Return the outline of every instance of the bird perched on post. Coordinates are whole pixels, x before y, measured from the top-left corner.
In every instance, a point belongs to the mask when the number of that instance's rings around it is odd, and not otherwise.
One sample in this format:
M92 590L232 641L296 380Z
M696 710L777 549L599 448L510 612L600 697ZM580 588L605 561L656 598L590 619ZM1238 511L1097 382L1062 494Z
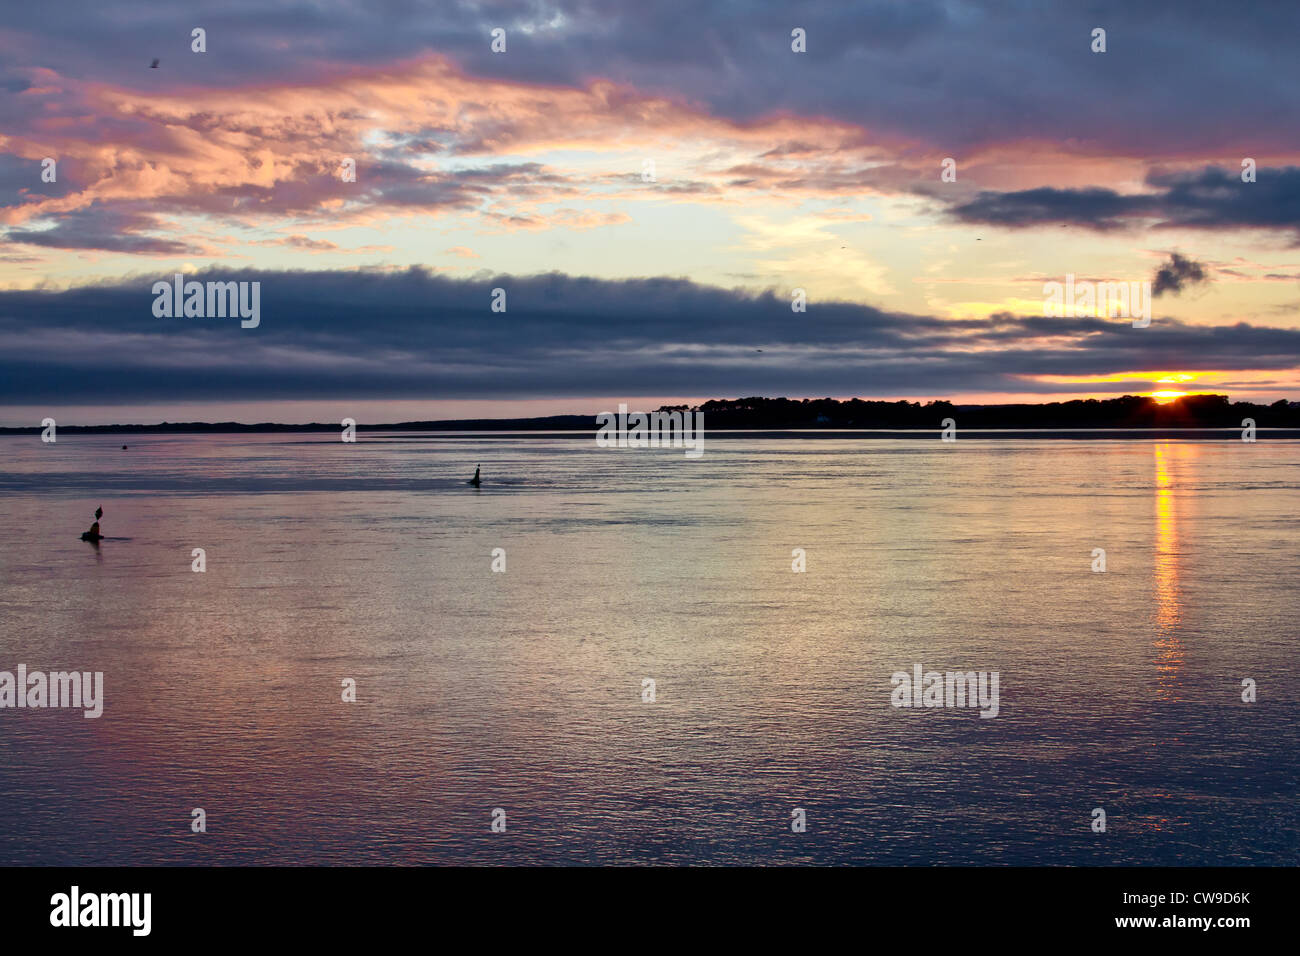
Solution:
M103 514L102 507L97 507L95 514L95 518L98 519L102 518Z

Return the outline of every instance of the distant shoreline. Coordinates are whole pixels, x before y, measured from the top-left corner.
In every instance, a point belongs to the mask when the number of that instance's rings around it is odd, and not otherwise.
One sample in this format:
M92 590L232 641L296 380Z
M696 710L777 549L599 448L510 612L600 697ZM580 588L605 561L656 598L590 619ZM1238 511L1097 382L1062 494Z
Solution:
M1240 441L1241 427L1033 429L973 427L956 431L958 439L1003 440L1161 440ZM60 434L155 436L159 435L340 434L339 426L314 423L308 425L192 426L59 426ZM829 428L807 429L720 429L704 432L708 440L778 439L799 440L934 440L940 437L941 428L927 429L851 429ZM554 429L411 427L404 425L357 426L357 434L369 436L431 434L470 438L534 440L594 437L596 429ZM1256 433L1259 441L1300 440L1300 428L1259 427ZM40 436L41 428L0 428L0 436Z
M1279 401L1267 406L1229 400L1225 395L1195 394L1165 404L1142 396L1036 404L958 405L944 400L927 403L821 399L749 398L707 401L696 407L664 406L654 410L663 429L669 417L692 413L700 417L709 436L885 438L931 437L952 424L957 434L987 438L1222 438L1241 433L1248 422L1271 438L1300 438L1300 402ZM526 418L430 420L354 426L360 433L475 433L536 437L593 434L602 428L601 416L566 414ZM207 434L340 433L343 423L242 423L229 421L96 425L57 425L58 431L67 434ZM40 435L43 426L0 427L0 435Z

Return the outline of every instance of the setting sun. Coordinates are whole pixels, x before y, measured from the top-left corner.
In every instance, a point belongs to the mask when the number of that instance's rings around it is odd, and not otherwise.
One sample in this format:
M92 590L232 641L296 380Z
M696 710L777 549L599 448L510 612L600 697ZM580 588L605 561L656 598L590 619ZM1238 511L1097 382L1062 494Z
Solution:
M1188 394L1182 391L1168 389L1150 392L1150 396L1160 404L1169 404Z

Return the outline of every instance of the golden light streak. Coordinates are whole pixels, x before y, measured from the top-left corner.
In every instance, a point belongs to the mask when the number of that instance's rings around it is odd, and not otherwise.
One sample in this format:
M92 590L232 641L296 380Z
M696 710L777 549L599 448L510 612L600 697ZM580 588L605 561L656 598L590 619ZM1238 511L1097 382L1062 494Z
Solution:
M1178 700L1178 678L1184 662L1183 646L1178 630L1181 621L1180 570L1180 554L1178 548L1176 499L1174 493L1174 476L1170 469L1170 461L1175 446L1156 444L1155 449L1156 523L1155 558L1156 637L1154 642L1157 700ZM1196 454L1195 444L1177 445L1178 456Z

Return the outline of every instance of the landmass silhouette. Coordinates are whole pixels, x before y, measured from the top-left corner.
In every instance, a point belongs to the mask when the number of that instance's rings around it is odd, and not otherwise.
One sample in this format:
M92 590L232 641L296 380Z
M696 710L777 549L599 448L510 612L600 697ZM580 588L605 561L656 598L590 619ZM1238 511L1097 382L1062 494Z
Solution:
M707 401L697 406L667 405L640 411L703 411L709 430L938 430L949 417L964 431L1029 429L1068 432L1078 429L1111 430L1240 429L1245 419L1252 419L1258 429L1300 429L1300 402L1280 400L1268 405L1230 401L1227 395L1197 394L1162 403L1150 397L1129 395L1111 399L1086 399L1036 404L957 404L942 400L926 402L748 397ZM507 431L511 432L596 431L595 413L524 418L431 420L357 426L367 431ZM301 424L217 422L161 423L156 424L60 425L60 433L96 433L337 432L338 424L313 422ZM0 434L39 434L40 426L0 428Z

